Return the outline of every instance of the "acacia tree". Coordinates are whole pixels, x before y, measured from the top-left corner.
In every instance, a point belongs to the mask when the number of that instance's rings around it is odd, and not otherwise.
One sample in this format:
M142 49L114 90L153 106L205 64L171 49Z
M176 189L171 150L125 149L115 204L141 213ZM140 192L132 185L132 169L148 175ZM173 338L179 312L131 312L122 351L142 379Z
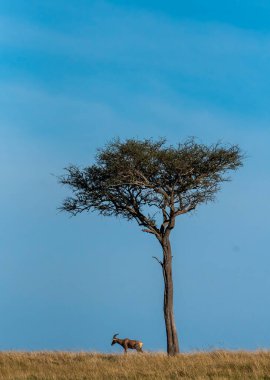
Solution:
M83 169L73 165L65 168L66 174L58 178L61 183L71 187L73 195L65 200L60 208L74 215L86 211L97 211L104 216L120 216L128 220L134 220L141 226L143 231L152 235L157 239L161 246L163 255L162 260L157 259L161 266L164 280L164 315L167 338L167 351L169 355L174 355L180 352L174 315L173 302L172 254L170 240L171 233L175 226L176 217L190 212L202 203L213 201L221 183L230 179L224 174L229 170L235 170L242 165L242 156L238 145L223 146L219 143L209 146L197 143L195 139L190 139L176 146L167 146L165 139L154 140L148 139L143 140L129 139L123 142L117 138L109 143L102 149L98 150L95 163Z

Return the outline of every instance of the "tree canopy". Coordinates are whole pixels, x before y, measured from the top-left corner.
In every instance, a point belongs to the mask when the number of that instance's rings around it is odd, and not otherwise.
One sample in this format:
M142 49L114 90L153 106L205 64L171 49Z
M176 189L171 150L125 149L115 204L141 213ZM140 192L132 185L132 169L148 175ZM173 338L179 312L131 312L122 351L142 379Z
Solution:
M155 141L151 139L129 139L123 142L119 139L115 139L107 144L104 148L98 150L95 163L82 169L73 165L65 168L66 174L59 178L60 182L71 187L74 194L63 202L61 209L75 215L84 211L98 211L101 215L112 216L120 216L129 220L135 219L140 226L144 227L144 231L155 235L159 240L173 228L176 216L195 210L198 205L214 200L221 183L230 179L225 173L229 170L235 170L242 165L242 155L237 145L223 145L219 143L209 146L198 143L193 137L175 146L167 145L166 140L162 138Z

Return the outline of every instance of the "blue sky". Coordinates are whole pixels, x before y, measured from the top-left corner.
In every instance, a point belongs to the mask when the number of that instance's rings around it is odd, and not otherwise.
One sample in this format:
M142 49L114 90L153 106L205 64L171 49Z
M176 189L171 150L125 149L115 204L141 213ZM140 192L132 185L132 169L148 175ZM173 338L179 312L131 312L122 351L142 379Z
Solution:
M179 217L172 239L174 254L175 312L181 348L185 351L219 348L238 349L269 348L270 337L269 214L270 113L269 108L270 84L270 5L268 1L191 1L187 2L138 0L134 1L14 1L0 1L0 66L1 92L0 96L1 214L0 243L0 316L1 332L0 349L51 350L96 350L109 352L120 351L117 347L110 348L110 339L114 333L144 340L146 350L165 350L166 344L162 308L162 275L159 267L152 257L161 254L159 246L151 236L143 234L134 223L88 214L72 218L56 210L68 192L57 183L56 177L70 162L84 166L93 162L96 149L115 136L144 138L165 136L173 144L193 135L205 143L221 141L239 144L247 156L244 167L233 175L233 181L224 185L215 203L202 207L192 216Z

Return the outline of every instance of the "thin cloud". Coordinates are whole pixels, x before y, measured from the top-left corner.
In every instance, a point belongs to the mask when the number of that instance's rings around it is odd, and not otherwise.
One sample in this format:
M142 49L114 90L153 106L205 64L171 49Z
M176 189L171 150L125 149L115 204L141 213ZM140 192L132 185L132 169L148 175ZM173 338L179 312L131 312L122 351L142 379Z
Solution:
M75 69L77 77L83 67L84 82L92 69L91 85L106 89L108 82L114 82L111 90L117 94L126 83L133 83L133 88L143 86L154 89L155 85L167 83L176 91L189 92L191 97L204 102L209 95L212 102L224 103L246 112L268 113L269 81L270 35L219 23L203 23L188 21L176 21L158 14L152 14L138 10L132 12L103 3L103 6L93 6L82 20L74 23L64 31L19 19L13 19L2 16L1 21L2 29L0 44L5 52L5 48L29 59L34 55L45 65L48 61L54 73L62 74L62 67L68 67L72 75Z
M167 63L168 67L175 67L181 62L186 61L188 57L199 55L206 52L212 56L221 56L233 54L237 56L258 54L260 52L270 54L270 35L238 28L223 23L204 23L188 21L177 22L171 19L158 15L140 11L129 12L117 7L111 7L107 5L103 9L102 16L96 6L89 15L89 19L80 24L73 26L64 32L25 21L2 16L1 21L2 36L0 41L2 46L21 47L23 42L26 48L66 55L78 54L86 59L109 59L115 62L132 63L141 63L146 64L149 60L152 64L157 56L161 60L161 64ZM137 52L146 54L138 57Z

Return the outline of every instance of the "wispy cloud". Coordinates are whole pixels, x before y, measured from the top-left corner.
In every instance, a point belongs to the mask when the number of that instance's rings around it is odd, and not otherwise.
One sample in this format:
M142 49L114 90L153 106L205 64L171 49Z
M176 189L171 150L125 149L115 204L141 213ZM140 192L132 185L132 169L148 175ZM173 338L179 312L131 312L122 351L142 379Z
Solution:
M176 21L166 17L137 10L131 13L118 7L112 7L107 4L102 7L94 7L82 24L73 24L69 30L61 31L22 20L1 16L1 45L30 48L58 54L78 55L87 59L108 59L118 63L141 64L154 63L158 66L164 66L174 69L187 63L191 68L191 58L206 58L209 54L213 57L227 57L231 59L244 58L262 53L266 60L270 53L270 35L238 28L219 23L203 23L188 21ZM202 60L193 63L199 67L203 63Z
M201 23L189 21L176 21L160 15L143 12L138 10L131 13L124 9L103 3L102 7L95 4L81 22L75 22L65 31L19 19L1 17L1 47L31 61L33 54L40 57L35 69L47 61L53 69L57 81L57 72L61 76L65 66L71 77L75 72L77 77L81 75L86 83L91 79L91 86L105 88L109 85L115 94L129 83L133 87L131 91L156 91L158 86L166 85L178 92L202 102L211 102L241 110L246 113L261 112L268 114L269 79L270 35L242 29L219 23Z

